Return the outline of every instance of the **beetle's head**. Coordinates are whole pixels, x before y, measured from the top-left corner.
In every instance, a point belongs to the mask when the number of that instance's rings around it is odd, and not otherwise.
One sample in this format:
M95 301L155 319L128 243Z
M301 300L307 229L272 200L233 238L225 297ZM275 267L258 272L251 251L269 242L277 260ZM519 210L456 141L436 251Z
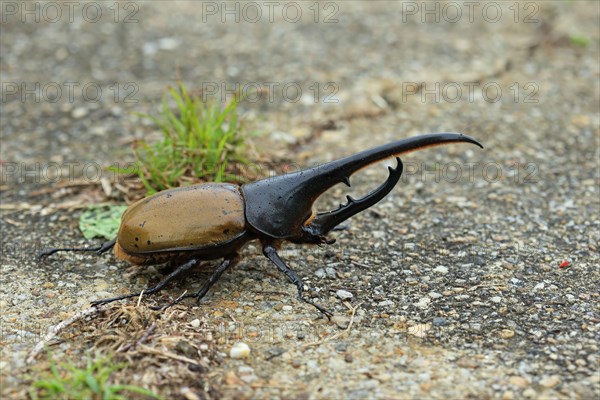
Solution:
M312 168L288 174L268 178L241 186L245 201L246 222L256 231L271 238L306 243L331 243L325 236L330 230L353 215L375 204L388 194L398 181L402 172L402 163L397 157L398 167L394 169L390 168L390 175L387 181L372 193L358 200L348 198L348 203L334 211L316 214L312 211L314 202L323 193L336 184L344 183L350 187L350 176L364 167L389 157L428 147L457 142L472 143L482 147L476 140L465 135L453 133L440 133L420 136L394 142Z

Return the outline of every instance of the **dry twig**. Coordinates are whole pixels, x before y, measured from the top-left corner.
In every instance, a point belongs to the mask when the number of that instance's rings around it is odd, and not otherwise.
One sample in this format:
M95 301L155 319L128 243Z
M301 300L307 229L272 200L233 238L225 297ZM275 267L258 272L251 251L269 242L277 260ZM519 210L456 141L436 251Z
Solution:
M48 343L52 340L62 331L74 323L86 317L94 315L106 310L105 306L101 305L99 306L93 306L75 313L74 315L52 327L42 340L36 344L27 357L26 362L28 364L32 363L34 360L41 352Z

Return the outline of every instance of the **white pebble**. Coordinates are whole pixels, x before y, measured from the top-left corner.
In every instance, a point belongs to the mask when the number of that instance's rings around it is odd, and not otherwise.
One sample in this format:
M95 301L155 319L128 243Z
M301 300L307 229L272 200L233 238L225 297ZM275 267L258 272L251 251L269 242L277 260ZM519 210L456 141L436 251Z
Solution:
M232 347L230 351L230 357L236 359L245 358L249 356L250 354L250 349L248 345L246 343L242 342L236 342Z
M502 298L499 296L495 296L491 298L490 301L494 303L501 303Z
M426 296L427 297L422 297L416 304L415 302L415 306L419 308L424 309L428 308L430 303L431 303L431 299L430 298Z
M448 272L448 268L444 266L440 265L434 269L434 272L442 274L447 274Z
M200 321L199 319L195 319L191 321L190 324L193 328L198 328L200 325Z
M338 290L337 289L336 294L340 299L344 300L351 299L353 298L353 294L347 291L343 290Z
M86 108L80 107L75 109L74 109L71 115L74 119L78 119L84 117L88 114L88 110Z

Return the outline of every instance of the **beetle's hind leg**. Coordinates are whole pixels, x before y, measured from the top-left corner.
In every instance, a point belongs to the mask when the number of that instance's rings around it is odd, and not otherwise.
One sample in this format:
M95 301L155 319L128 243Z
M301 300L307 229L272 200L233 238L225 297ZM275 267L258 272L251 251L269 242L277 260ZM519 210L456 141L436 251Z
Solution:
M187 271L198 264L199 261L197 259L193 259L188 261L176 268L176 269L154 286L144 290L142 292L132 293L125 295L115 297L101 300L94 301L90 304L97 305L106 304L112 302L124 299L140 296L142 293L147 294L152 294L158 292L174 279L174 278Z
M303 283L299 276L291 269L287 265L278 255L275 247L269 243L263 244L263 254L277 266L280 271L284 273L297 288L298 292L298 298L302 301L315 307L329 318L334 314L320 305L304 297L304 290Z
M46 250L40 253L37 257L41 260L55 253L63 251L68 252L96 252L97 254L101 254L109 250L114 247L116 242L116 238L110 241L102 243L101 245L96 247L82 248L55 248Z

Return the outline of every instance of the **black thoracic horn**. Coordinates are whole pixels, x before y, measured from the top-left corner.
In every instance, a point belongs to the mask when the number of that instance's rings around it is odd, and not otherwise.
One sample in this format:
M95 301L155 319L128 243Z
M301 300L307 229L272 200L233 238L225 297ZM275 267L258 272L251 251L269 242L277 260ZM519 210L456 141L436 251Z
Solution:
M282 239L300 236L299 230L308 218L312 217L312 206L316 199L327 190L338 183L344 183L350 186L350 176L363 168L386 158L433 146L458 142L467 142L483 147L478 141L466 135L454 133L439 133L419 136L390 143L315 167L242 185L246 208L246 219L254 229L273 238ZM320 214L321 220L317 221L322 228L332 229L334 223L338 223L359 211L352 210L350 203L345 211L335 210L339 213L327 220L326 213ZM380 200L390 191L398 180L402 170L399 159L399 168L390 171L390 179L375 192L382 195L373 196L369 206ZM362 209L366 208L363 200Z

